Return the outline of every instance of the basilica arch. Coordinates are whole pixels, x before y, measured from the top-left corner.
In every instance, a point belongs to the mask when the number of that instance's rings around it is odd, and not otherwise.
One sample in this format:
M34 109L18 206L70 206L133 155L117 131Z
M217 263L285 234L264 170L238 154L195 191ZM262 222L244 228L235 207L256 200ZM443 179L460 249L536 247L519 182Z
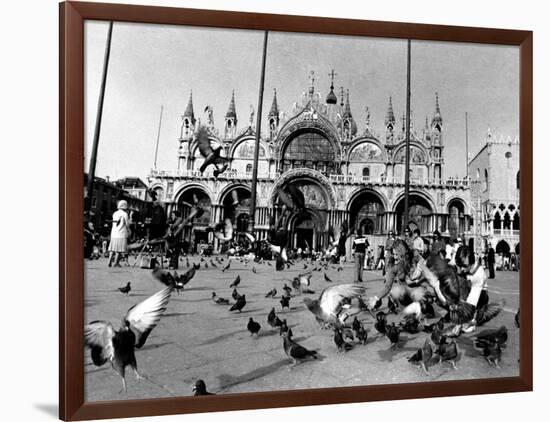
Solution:
M347 210L349 214L349 224L352 231L359 229L365 234L370 235L383 233L386 227L385 212L387 209L387 201L380 193L368 188L360 188L353 193L347 205Z
M409 215L407 218L407 223L411 230L418 228L422 234L430 233L439 226L435 218L435 214L436 206L430 197L422 192L418 191L411 191L409 195ZM404 208L405 204L404 197L404 193L398 197L394 203L393 210L396 216L395 224L397 232L400 233L404 230Z
M184 228L183 235L183 239L189 239L194 243L208 243L209 237L206 228L212 223L212 193L203 185L197 183L185 184L181 189L179 189L174 197L174 201L181 214L184 219L188 217L191 209L187 204L193 204L196 197L200 208L204 209L204 213L199 218L195 218L192 224L190 223Z

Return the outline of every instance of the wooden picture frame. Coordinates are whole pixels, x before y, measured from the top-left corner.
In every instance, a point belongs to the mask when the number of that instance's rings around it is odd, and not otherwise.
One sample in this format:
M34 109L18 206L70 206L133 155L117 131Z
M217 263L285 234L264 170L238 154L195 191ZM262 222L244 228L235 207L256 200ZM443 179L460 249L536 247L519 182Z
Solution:
M60 97L59 207L60 211L59 314L59 417L64 420L80 420L236 410L450 396L528 391L533 389L532 283L532 205L533 127L532 123L533 75L533 34L529 31L477 28L265 14L111 4L63 2L60 6L60 75ZM520 286L521 290L520 373L519 377L368 386L220 395L203 397L187 397L86 403L84 399L84 348L83 337L84 317L83 221L84 117L84 23L87 19L96 20L246 29L412 39L518 46L520 50L520 148L522 221L521 226L521 261Z

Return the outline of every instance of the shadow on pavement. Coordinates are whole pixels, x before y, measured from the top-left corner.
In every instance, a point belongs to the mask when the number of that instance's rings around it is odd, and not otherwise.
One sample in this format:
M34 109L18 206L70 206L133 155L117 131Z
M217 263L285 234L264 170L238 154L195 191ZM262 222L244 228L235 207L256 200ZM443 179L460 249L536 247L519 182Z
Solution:
M289 359L283 359L269 365L263 366L241 375L237 376L226 374L222 374L218 376L219 381L221 390L243 383L252 381L270 374L289 364Z

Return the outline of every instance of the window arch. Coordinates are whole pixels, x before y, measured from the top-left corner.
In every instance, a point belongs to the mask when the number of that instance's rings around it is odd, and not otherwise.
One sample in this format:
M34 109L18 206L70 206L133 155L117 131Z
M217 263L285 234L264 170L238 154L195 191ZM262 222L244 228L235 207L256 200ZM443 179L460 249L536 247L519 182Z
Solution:
M479 180L480 178L480 170L478 167L476 174L476 179Z
M250 163L246 165L246 173L251 173L252 171L252 163L251 165Z
M501 229L502 221L501 217L499 212L497 211L494 216L493 223L493 228L496 229Z
M362 176L365 177L370 177L370 167L367 166L363 168L362 172Z
M282 158L282 170L285 171L291 168L298 167L310 168L319 170L329 174L334 171L336 154L334 147L326 136L319 131L311 130L305 130L300 132L288 142L283 151Z

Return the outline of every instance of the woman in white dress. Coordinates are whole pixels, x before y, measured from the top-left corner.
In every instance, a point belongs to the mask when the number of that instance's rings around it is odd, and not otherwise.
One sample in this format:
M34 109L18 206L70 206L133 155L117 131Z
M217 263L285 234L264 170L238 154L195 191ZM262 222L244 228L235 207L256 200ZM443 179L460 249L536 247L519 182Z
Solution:
M129 218L127 213L128 205L126 200L120 200L117 205L118 210L113 213L113 224L111 232L111 237L109 247L109 261L108 266L112 266L112 260L114 254L115 258L114 266L120 266L119 262L122 254L126 254L128 251L128 239L130 235L130 229Z

